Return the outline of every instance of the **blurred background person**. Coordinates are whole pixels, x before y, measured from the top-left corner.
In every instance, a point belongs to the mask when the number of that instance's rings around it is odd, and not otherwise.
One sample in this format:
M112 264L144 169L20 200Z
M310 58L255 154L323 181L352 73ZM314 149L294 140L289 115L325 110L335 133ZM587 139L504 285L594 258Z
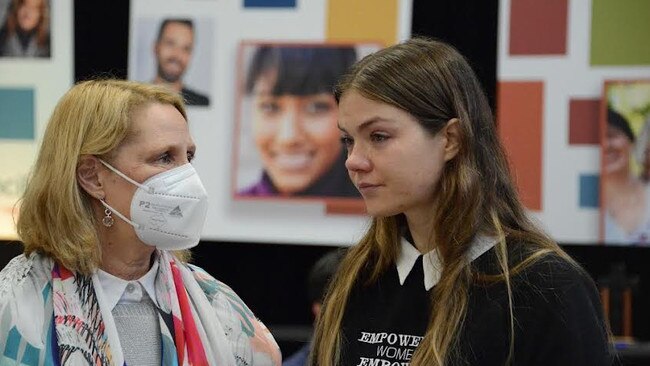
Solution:
M0 364L47 365L280 365L280 352L271 335L233 291L198 267L188 264L188 249L198 245L207 210L207 194L191 163L197 149L189 132L185 108L179 95L163 87L119 80L99 80L80 83L64 95L55 109L46 130L36 163L22 199L17 231L25 252L13 259L0 273L0 350L4 351Z
M350 46L299 46L263 45L255 50L245 83L245 92L252 100L252 135L264 169L257 183L240 191L239 195L252 196L310 196L333 197L360 197L350 180L344 167L345 153L341 143L337 123L337 105L331 92L336 81L356 60L356 50Z
M7 16L3 26L0 30L0 56L5 57L50 57L50 18L47 0L12 0L7 10Z
M311 306L311 311L314 317L314 325L317 322L325 295L331 279L338 268L345 251L341 249L331 251L320 258L312 267L307 279L309 299ZM306 366L312 342L308 342L299 350L283 361L283 366Z
M644 123L641 132L638 137L635 150L636 157L641 166L639 177L645 184L650 183L650 117Z
M154 48L157 73L153 83L164 85L182 95L187 105L194 106L207 106L210 102L208 97L187 87L183 82L183 77L191 60L194 44L194 26L192 20L188 19L165 19L161 23Z
M628 121L623 115L608 107L607 114L607 127L603 158L603 164L604 204L605 208L604 221L604 227L605 243L610 244L619 244L623 245L634 244L648 245L650 241L650 187L641 180L634 172L632 168L632 157L635 150L636 139Z

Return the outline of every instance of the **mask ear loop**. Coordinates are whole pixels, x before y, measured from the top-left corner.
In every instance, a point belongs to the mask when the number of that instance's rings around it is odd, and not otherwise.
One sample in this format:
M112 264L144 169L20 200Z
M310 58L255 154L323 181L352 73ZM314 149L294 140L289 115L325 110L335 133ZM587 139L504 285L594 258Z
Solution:
M100 158L97 159L105 166L124 179L136 186L144 190L149 193L154 193L154 188L152 187L147 186L137 182L124 174Z
M116 215L126 222L133 226L134 228L139 229L143 226L130 220L123 215L118 211L109 205L102 199L103 200L99 200L106 209L105 212L106 214L106 211L114 213ZM115 220L111 217L109 218L114 221ZM110 216L108 213L107 216Z
M108 226L103 222L104 225L108 227L113 226L114 220L110 214L110 212L114 213L124 221L128 223L137 229L141 229L142 225L134 222L127 218L122 214L118 211L106 203L104 199L99 200L105 208L105 212L106 216L103 221L106 220L108 223L108 216L113 222ZM115 173L136 186L150 193L154 193L154 188L139 183L124 174L100 158L97 158L101 163Z

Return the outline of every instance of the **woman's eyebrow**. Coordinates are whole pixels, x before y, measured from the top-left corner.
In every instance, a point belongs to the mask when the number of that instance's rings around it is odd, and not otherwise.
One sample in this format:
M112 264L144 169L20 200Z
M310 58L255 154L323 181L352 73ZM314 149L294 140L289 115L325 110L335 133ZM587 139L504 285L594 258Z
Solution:
M359 124L356 128L357 131L361 131L368 128L374 124L376 123L383 122L394 122L394 120L377 116L375 116L370 118ZM348 133L347 132L341 125L339 121L337 125L341 131Z

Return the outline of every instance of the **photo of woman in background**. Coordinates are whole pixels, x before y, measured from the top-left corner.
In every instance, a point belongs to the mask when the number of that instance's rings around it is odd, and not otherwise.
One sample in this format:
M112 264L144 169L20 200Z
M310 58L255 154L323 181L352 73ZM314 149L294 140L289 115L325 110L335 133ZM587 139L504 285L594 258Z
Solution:
M607 106L602 123L602 156L601 177L602 181L601 230L603 242L608 245L635 245L646 246L650 245L650 186L648 182L650 161L648 157L650 151L649 147L650 126L647 125L650 120L650 81L612 81L605 84L605 98L602 102Z
M629 244L634 242L643 243L650 240L650 220L647 201L650 197L650 192L646 184L633 173L631 162L635 146L636 138L626 118L617 112L610 108L607 114L607 126L606 143L604 147L604 192L606 209L605 216L605 241L609 244Z
M12 0L7 9L6 18L0 31L0 57L50 57L50 21L48 5L48 0Z
M244 82L244 94L250 101L250 119L239 122L251 124L252 142L240 141L243 146L256 149L263 170L255 183L243 187L239 185L237 196L270 196L359 197L358 193L350 181L344 166L345 155L337 126L337 105L331 93L335 82L357 58L354 46L316 45L312 46L296 45L256 45Z

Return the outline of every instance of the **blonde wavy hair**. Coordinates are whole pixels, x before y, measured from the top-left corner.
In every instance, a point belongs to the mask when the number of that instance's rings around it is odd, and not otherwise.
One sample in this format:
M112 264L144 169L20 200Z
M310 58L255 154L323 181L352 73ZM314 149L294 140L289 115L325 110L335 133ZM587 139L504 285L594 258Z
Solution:
M24 245L25 255L38 252L49 256L71 270L88 275L101 264L101 253L97 231L98 220L93 216L92 199L77 182L77 169L81 155L110 156L131 133L132 117L135 110L151 103L172 104L187 120L185 107L181 96L162 87L123 80L92 80L78 83L62 97L49 120L36 162L29 176L25 192L21 199L19 216L17 222L17 232ZM175 253L182 260L190 259L188 250Z
M430 213L434 232L427 247L437 249L443 261L441 277L431 294L431 314L425 335L410 362L414 365L448 365L463 358L455 352L467 311L469 291L473 284L503 281L508 294L510 320L509 329L510 335L509 364L514 350L514 323L511 282L511 276L544 256L555 255L577 266L561 249L528 219L511 178L506 157L497 135L495 123L485 95L471 67L458 51L443 42L421 38L416 38L367 56L352 67L335 88L337 102L346 92L355 91L369 99L388 104L411 114L425 130L434 136L451 119L459 119L460 148L457 156L445 164L437 189L437 207ZM351 290L358 281L373 282L397 260L404 216L399 215L390 217L376 217L360 242L349 250L332 281L318 321L310 361L319 366L336 366L340 360L341 325ZM480 233L498 238L495 248L498 273L489 275L476 272L466 260L473 238ZM524 258L517 262L508 258L508 247L520 244L524 247Z

